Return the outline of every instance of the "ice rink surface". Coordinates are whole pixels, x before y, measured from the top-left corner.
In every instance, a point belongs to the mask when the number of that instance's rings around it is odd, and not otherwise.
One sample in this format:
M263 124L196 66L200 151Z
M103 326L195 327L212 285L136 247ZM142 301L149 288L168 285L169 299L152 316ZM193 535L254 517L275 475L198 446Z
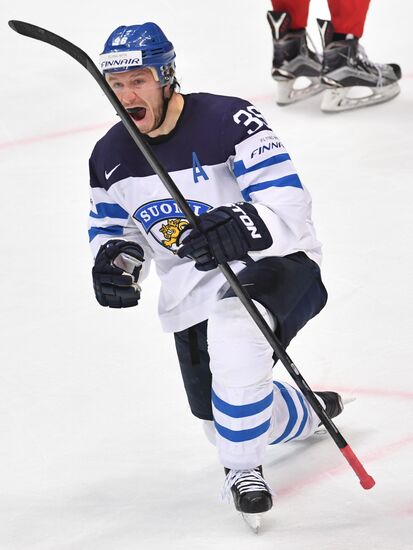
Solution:
M412 3L401 0L373 0L362 42L373 61L400 63L405 75L400 96L386 104L335 116L319 112L320 97L284 109L275 105L275 85L270 77L271 39L265 15L270 0L189 2L185 0L117 3L96 0L64 2L17 0L1 9L0 40L3 76L0 91L1 228L0 409L0 550L264 549L293 550L359 549L402 550L413 549L412 454L413 256L413 122ZM14 34L7 26L8 19L19 19L43 26L75 42L96 60L106 38L117 25L156 21L174 43L182 92L204 91L248 98L262 111L291 154L303 182L312 193L316 227L324 248L323 276L330 296L326 309L303 329L288 350L312 388L337 390L357 398L337 420L338 427L378 484L365 492L329 437L268 449L265 474L278 495L258 537L249 532L231 506L218 501L224 474L196 419L189 412L170 335L162 334L156 312L158 284L154 272L146 282L139 308L117 311L99 307L95 301L90 278L91 259L87 242L88 186L87 162L95 141L117 120L112 108L86 71L66 55L49 46ZM315 17L329 17L326 2L312 0L309 29L319 47ZM290 381L283 367L276 367L275 378Z

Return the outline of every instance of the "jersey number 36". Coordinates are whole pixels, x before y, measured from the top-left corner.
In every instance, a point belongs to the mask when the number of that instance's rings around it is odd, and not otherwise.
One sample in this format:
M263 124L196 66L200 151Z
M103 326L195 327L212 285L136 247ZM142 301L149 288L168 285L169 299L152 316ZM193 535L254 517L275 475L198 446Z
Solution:
M255 107L250 105L246 107L246 110L242 109L233 115L233 120L238 124L244 123L243 124L248 127L252 125L252 127L248 129L247 133L250 135L254 133L265 125L267 125L266 121L262 115Z

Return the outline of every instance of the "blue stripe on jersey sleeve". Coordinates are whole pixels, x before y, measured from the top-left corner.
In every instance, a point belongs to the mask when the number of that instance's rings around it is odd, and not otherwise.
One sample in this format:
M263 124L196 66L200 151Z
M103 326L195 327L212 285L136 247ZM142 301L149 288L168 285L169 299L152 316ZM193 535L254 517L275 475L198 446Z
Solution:
M230 441L239 443L240 442L248 441L256 438L268 431L270 424L270 419L260 425L254 428L241 430L232 430L223 426L219 424L215 421L214 423L217 431L222 437Z
M213 390L212 393L212 402L216 409L230 417L235 418L242 418L254 415L259 413L263 411L271 405L273 401L273 394L272 390L271 393L260 401L254 403L243 405L232 405L224 401L217 396Z
M250 172L251 172L270 166L284 162L288 160L291 160L289 155L286 153L282 154L276 155L267 159L247 168L245 166L243 160L235 161L233 169L235 177L238 177Z
M117 204L109 203L105 203L97 203L96 206L97 213L90 211L90 217L95 218L103 218L108 217L122 219L126 219L130 216L124 209Z
M302 185L300 180L297 174L293 174L286 176L273 180L259 183L251 185L242 191L243 198L247 201L251 201L251 193L262 190L272 187L294 187L302 189Z
M124 227L117 225L113 225L115 226L110 226L99 228L101 227L91 227L88 232L89 236L89 242L90 242L98 235L119 236L123 234L124 228Z

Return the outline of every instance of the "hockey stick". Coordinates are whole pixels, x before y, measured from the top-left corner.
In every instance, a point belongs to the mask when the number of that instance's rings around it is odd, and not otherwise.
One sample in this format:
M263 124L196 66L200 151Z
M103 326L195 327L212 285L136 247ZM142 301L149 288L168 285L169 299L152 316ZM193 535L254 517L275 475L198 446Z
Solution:
M135 124L112 90L99 70L87 54L75 45L61 37L49 31L34 25L20 21L12 20L8 24L14 31L25 36L42 41L56 47L69 55L85 67L95 80L111 103L131 137L147 161L164 185L181 210L194 228L198 227L197 218L172 179L155 157L149 146L144 140ZM228 264L222 264L218 266L237 296L245 307L290 375L304 395L351 467L358 477L361 485L365 489L371 489L375 484L374 479L368 474L359 460L332 421L328 416L313 392L281 344L240 283Z

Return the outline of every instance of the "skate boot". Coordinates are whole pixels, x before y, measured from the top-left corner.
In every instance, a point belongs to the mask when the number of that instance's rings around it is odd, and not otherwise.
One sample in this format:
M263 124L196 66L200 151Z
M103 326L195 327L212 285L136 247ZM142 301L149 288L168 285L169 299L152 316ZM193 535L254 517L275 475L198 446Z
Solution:
M261 522L261 513L269 511L272 507L273 502L271 489L263 478L262 465L256 468L247 470L234 470L225 468L226 477L222 493L222 498L225 499L231 490L236 510L240 512L248 525L254 532L258 532Z
M354 109L387 101L396 96L400 91L398 81L401 77L401 70L398 64L380 64L370 61L357 38L352 35L338 35L334 33L334 29L330 21L317 19L324 49L323 58L322 75L321 79L328 89L324 91L322 99L321 110L325 112L337 112Z
M307 37L315 51L314 46L305 29L297 30L290 30L291 17L286 12L267 11L267 18L270 25L273 39L273 55L272 78L278 82L277 105L287 105L305 99L322 91L324 87L321 82L320 77L322 64L319 55L308 48Z
M322 399L326 413L331 419L337 417L343 411L344 407L343 401L341 397L338 393L331 391L326 391L322 392L313 392Z
M338 393L330 391L326 391L322 392L313 392L322 400L324 407L325 411L330 419L334 418L341 414L344 408L344 404L354 401L354 398L350 398L346 401L342 399L342 398ZM325 435L327 431L321 422L320 422L314 434L320 436Z

